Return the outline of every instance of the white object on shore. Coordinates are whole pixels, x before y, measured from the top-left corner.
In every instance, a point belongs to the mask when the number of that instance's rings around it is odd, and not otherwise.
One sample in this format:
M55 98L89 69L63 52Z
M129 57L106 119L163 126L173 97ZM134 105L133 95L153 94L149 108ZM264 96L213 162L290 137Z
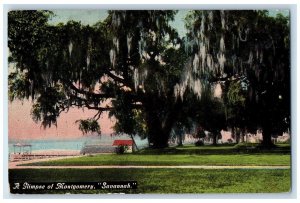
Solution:
M37 150L35 151L34 151L30 154L18 154L20 153L14 154L9 154L9 158L10 162L14 162L21 161L38 159L42 159L58 157L76 156L80 155L80 150Z

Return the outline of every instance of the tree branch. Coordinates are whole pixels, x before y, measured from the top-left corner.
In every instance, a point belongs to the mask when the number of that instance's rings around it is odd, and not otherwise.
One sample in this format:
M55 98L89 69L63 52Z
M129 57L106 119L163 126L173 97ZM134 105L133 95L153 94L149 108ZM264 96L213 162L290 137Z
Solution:
M109 111L113 109L113 107L105 107L95 106L97 105L91 106L91 105L88 100L85 99L74 95L73 96L72 94L71 99L79 100L83 102L85 104L81 105L83 104L77 104L75 100L74 102L76 103L71 103L71 106L83 107L87 107L85 108L101 111Z
M125 80L124 79L120 77L115 75L116 74L111 73L108 69L108 71L104 72L115 81L119 82L120 83L125 83Z
M82 89L77 88L74 84L69 82L67 85L73 90L78 93L85 95L89 97L97 98L100 99L105 98L109 99L107 98L112 98L113 96L114 95L106 94L97 93L86 91Z

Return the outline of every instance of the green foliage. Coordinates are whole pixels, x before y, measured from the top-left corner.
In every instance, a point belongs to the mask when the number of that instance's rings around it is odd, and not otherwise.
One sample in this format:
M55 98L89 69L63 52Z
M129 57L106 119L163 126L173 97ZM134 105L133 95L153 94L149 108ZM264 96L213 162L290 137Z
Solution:
M232 128L244 128L246 124L245 125L245 120L247 115L245 115L246 102L247 94L246 96L247 91L245 90L247 87L243 89L242 84L243 81L240 79L234 79L236 80L231 80L226 83L225 84L223 98L225 106L225 110L227 125L231 127ZM238 135L233 135L236 136Z
M150 133L146 117L149 116L149 111L155 111L157 115L161 115L157 118L160 125L168 115L168 110L164 111L159 102L165 106L173 103L173 87L180 76L180 66L184 61L179 60L175 47L180 43L177 32L167 23L174 18L176 11L109 11L109 15L104 22L99 22L93 26L84 26L77 22L71 21L65 24L60 24L53 26L46 24L51 14L47 11L18 11L9 13L9 48L11 52L10 61L16 63L16 73L25 71L27 75L20 77L11 73L9 88L10 88L10 99L29 97L40 100L34 107L32 115L36 121L42 121L43 126L55 124L60 111L74 107L98 110L97 115L99 115L104 111L110 111L110 116L114 116L117 120L115 128L118 133L139 134L144 137ZM64 97L53 99L58 105L45 103L48 98L45 89L54 87L58 84L63 86ZM160 101L149 100L149 97L161 97ZM148 72L147 78L142 78L141 72ZM168 122L167 128L173 123ZM181 49L180 56L184 53ZM107 103L104 108L102 103ZM165 132L163 136L169 136ZM180 62L174 65L175 61ZM137 78L133 78L138 74Z
M80 119L81 120L77 120L76 123L79 123L79 130L81 130L83 134L93 133L97 133L98 135L102 135L101 134L100 126L96 120L92 119L88 119L84 120Z
M9 38L8 42L11 55L9 60L14 63L14 69L9 76L9 92L10 100L27 98L31 98L34 102L31 115L36 122L41 122L44 127L56 124L57 118L61 112L75 106L76 107L92 109L105 100L93 92L99 80L104 74L101 66L107 66L109 56L104 48L107 47L106 40L103 40L103 26L100 22L92 28L88 26L82 26L80 23L71 21L66 24L59 24L56 26L51 26L47 24L48 20L52 13L47 11L11 11L8 15L9 21L8 32ZM102 110L101 107L96 109ZM98 72L98 74L93 73Z
M231 106L239 106L244 107L245 105L245 99L243 91L242 93L242 88L240 82L241 81L234 81L230 83L227 94L228 104Z
M23 100L24 98L28 99L31 93L30 88L30 82L25 78L29 76L27 75L29 74L17 72L14 72L9 74L8 79L9 95L9 99L11 102L16 99Z
M186 18L187 35L181 40L176 30L168 24L173 20L177 11L145 10L138 11L112 10L104 21L91 26L72 21L54 26L47 23L52 14L48 11L11 11L8 15L8 43L10 54L9 61L15 65L9 76L9 100L31 98L34 102L32 112L33 120L41 122L44 127L55 124L61 112L73 107L92 109L97 111L95 119L105 111L109 111L109 115L115 117L117 121L114 128L117 133L137 134L144 138L148 137L150 142L157 148L167 147L171 131L176 122L182 122L185 127L195 121L215 135L226 126L226 118L233 120L234 125L257 129L262 126L270 138L270 126L281 126L273 130L279 132L289 127L290 108L289 19L281 15L270 17L266 11L203 11L199 10L191 11ZM229 81L230 78L236 78L224 89L223 98L212 98L212 88L217 82ZM100 131L94 120L78 121L83 134ZM247 81L247 88L243 90L241 77ZM182 91L179 97L175 91L176 88ZM242 119L239 115L245 115Z
M51 11L36 11L30 10L24 11L18 10L20 11L10 11L8 14L8 39L9 37L8 45L11 53L10 60L13 61L17 61L19 66L20 66L21 70L28 68L27 66L31 63L35 63L34 59L39 49L43 47L47 41L47 37L48 33L47 26L48 19L53 15ZM26 29L23 28L26 27Z
M30 96L33 98L35 94L35 89L40 85L41 71L38 56L42 48L48 44L49 37L49 31L47 28L47 23L48 19L53 13L49 11L29 11L10 11L8 14L8 45L10 53L9 62L13 62L15 67L14 72L10 73L9 80L10 99L18 98L19 99L27 98Z
M63 90L62 85L57 84L53 87L48 87L42 92L40 92L40 94L37 98L33 105L32 104L31 114L34 121L37 122L41 121L42 124L44 128L49 127L53 124L57 125L56 124L56 118L59 116L60 112L65 110L64 107L64 103L66 98L64 93Z
M205 129L206 129L214 134L219 134L220 131L226 127L225 120L224 105L221 99L212 97L211 92L211 90L206 90L209 92L204 93L199 105L200 106L200 110L197 115L197 117L200 123L203 127Z
M269 145L271 142L271 133L282 133L284 130L283 124L288 129L290 113L290 87L289 30L289 19L280 15L276 17L270 17L266 11L225 11L194 11L190 12L186 19L189 32L186 37L188 54L192 57L193 64L192 65L193 74L200 78L204 78L210 81L224 81L225 83L232 78L239 79L244 78L247 83L246 93L240 92L238 84L230 83L228 89L225 88L224 100L227 107L226 115L229 125L245 128L251 131L260 127L263 129L264 145ZM282 126L278 128L273 126Z

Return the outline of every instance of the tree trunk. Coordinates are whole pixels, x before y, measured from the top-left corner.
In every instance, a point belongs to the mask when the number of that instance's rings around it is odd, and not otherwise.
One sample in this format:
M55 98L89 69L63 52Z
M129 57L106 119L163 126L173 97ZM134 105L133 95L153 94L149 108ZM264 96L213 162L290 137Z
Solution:
M131 133L130 135L131 140L132 138L133 143L132 148L132 152L138 151L139 150L137 145L136 144L135 139L134 141L134 137Z
M168 147L169 134L164 133L163 129L159 127L156 127L152 125L148 125L148 130L151 146L149 147L154 148L163 148Z
M178 146L183 146L183 133L180 133L178 136Z
M238 144L240 140L241 130L237 128L236 130L235 128L235 134L236 144Z
M213 133L213 145L217 145L217 137L218 137L217 133Z
M159 148L157 149L165 148L169 146L168 144L169 136L170 135L166 134L160 133L162 134L157 134L157 137L156 135L154 140L153 147L154 148Z
M271 128L267 125L263 127L263 133L262 131L263 139L263 140L261 144L262 147L268 149L273 148L275 146L272 142L271 137Z
M245 143L245 134L246 134L244 130L241 132L241 143Z
M168 143L171 130L179 115L182 104L181 102L176 102L174 103L161 100L160 102L154 94L153 96L145 98L144 102L145 106L146 120L148 131L148 135L150 144L152 148L163 148L168 147Z
M148 112L147 115L147 120L148 134L150 146L152 148L163 148L168 147L168 143L169 135L171 133L166 132L165 129L163 129L160 121L156 114L153 112Z

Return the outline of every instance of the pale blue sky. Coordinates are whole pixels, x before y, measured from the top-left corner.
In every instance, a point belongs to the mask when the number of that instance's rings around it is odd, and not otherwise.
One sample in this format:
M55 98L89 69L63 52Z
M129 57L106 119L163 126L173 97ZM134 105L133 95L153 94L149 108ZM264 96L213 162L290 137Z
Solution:
M62 22L64 23L70 20L79 21L81 21L82 24L87 25L87 24L92 25L101 20L105 19L108 16L107 11L103 10L53 10L53 11L56 16L53 17L50 21L50 23L56 24L57 23ZM182 10L177 13L177 14L174 21L170 23L173 27L176 27L180 35L180 36L184 36L185 32L184 22L183 20L188 11L186 10Z
M108 14L107 15L107 11L103 10L53 10L53 11L55 15L50 21L50 23L54 23L55 24L61 22L65 23L66 22L72 20L77 21L81 21L81 23L85 25L90 24L90 25L94 24L100 20L102 20L106 18Z
M49 22L55 24L61 22L65 23L70 20L79 21L81 21L82 24L87 25L87 24L92 25L101 20L105 19L108 15L106 10L53 10L53 11L55 15ZM188 11L189 10L180 10L175 17L175 20L172 22L170 24L177 29L180 36L182 37L186 34L186 30L184 26L184 19ZM270 15L275 17L277 13L281 13L286 16L289 15L289 10L283 10L276 9L272 10L269 10Z

